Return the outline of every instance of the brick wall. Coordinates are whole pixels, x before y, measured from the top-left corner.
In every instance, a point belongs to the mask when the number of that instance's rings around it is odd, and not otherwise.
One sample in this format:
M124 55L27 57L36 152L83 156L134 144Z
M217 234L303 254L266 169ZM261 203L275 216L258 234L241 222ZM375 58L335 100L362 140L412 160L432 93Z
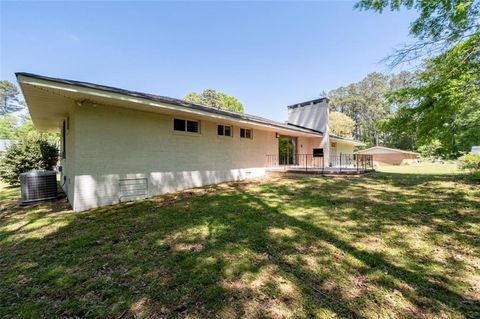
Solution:
M120 189L119 184L121 179L148 179L148 196L220 182L265 175L266 154L278 154L278 142L275 136L275 132L265 131L253 128L253 139L242 139L239 135L239 126L233 126L233 137L222 137L217 135L217 125L223 121L216 122L201 120L201 134L182 133L173 131L173 116L98 105L94 106L85 104L74 109L74 116L70 116L73 130L68 134L74 134L75 141L69 144L75 148L67 158L67 167L69 161L75 164L70 166L69 174L74 175L75 193L72 197L74 210L78 211L120 202Z

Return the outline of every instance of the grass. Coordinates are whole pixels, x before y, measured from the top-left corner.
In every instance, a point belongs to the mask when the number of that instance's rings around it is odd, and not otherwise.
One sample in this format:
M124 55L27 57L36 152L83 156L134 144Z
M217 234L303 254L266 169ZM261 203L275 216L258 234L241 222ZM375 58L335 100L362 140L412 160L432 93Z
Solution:
M17 207L18 189L0 187L0 317L39 318L65 317L154 318L175 317L198 318L306 318L477 318L480 311L480 187L452 174L437 174L431 166L425 175L407 174L413 167L409 166L361 177L326 178L310 175L296 175L246 183L228 183L74 214L61 202L42 204L26 208Z
M413 164L402 166L381 166L376 170L380 172L391 173L410 174L433 175L445 175L460 174L461 172L458 168L456 164L444 164L432 163L422 162L424 163Z

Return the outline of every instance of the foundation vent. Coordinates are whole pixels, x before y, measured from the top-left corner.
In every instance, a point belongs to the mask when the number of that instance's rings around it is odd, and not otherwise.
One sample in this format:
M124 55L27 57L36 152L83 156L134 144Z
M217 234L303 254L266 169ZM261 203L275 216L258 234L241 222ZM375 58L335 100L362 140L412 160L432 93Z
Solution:
M120 201L128 201L142 199L146 198L148 194L148 178L136 178L134 179L122 179L119 181L120 195Z

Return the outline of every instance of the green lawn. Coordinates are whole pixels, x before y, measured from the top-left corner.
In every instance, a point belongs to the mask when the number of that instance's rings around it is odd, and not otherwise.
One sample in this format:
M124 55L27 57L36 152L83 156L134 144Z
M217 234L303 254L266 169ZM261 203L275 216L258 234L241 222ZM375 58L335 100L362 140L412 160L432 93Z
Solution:
M456 164L449 164L427 163L421 163L417 164L413 164L402 166L381 166L376 170L380 172L391 173L409 174L434 175L446 175L457 174L461 173Z
M417 175L417 168L408 166L360 177L328 177L295 175L254 182L224 184L81 213L67 211L64 203L52 203L26 208L17 207L18 189L0 188L0 318L16 317L37 318L67 317L152 318L176 317L197 318L311 318L477 318L480 313L480 187L457 176L442 172L443 166L429 167L427 174Z

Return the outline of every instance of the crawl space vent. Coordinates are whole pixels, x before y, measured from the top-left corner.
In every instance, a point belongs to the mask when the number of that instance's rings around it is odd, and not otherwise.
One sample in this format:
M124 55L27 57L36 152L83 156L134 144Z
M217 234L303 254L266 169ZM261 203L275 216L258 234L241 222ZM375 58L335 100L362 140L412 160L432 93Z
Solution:
M122 179L119 181L120 191L120 201L128 201L146 198L148 193L148 178L138 178L136 179Z

